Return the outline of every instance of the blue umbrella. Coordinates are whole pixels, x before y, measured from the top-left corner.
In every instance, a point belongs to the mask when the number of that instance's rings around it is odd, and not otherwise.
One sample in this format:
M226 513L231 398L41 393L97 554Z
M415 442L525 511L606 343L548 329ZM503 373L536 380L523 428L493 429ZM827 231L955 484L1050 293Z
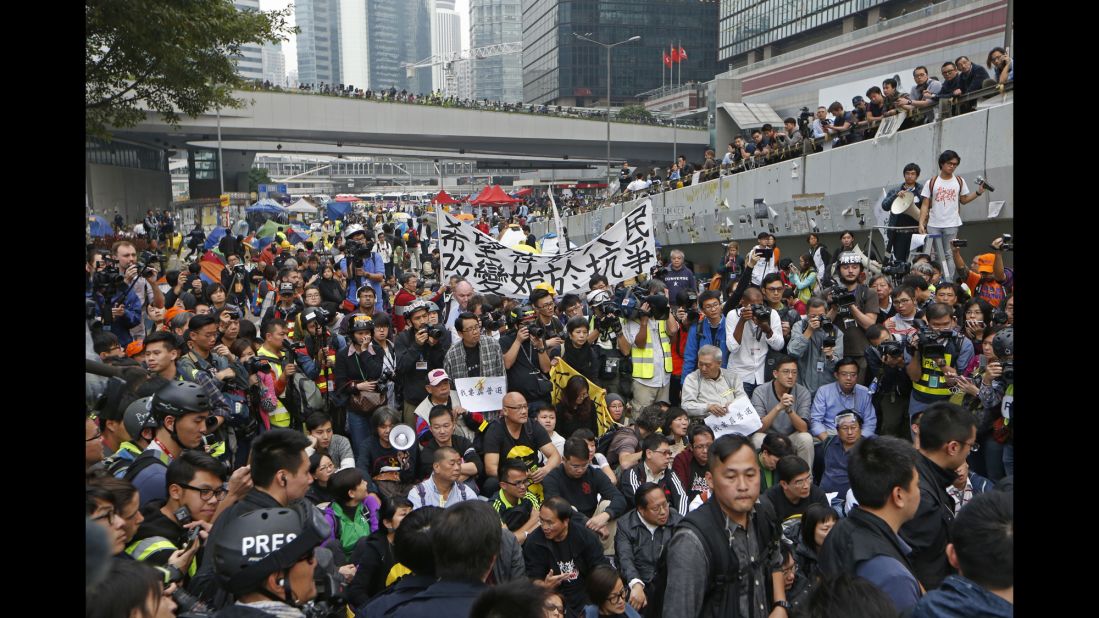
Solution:
M90 235L94 237L104 237L112 235L115 233L109 222L103 217L97 214L91 214L88 219Z
M217 225L208 235L204 245L204 250L209 250L217 246L220 241L226 234L226 228Z

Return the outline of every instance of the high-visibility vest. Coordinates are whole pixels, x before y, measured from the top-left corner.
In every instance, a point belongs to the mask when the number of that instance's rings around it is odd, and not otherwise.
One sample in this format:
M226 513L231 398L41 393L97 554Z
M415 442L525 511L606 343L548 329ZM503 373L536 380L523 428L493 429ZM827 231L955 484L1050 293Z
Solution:
M640 379L651 379L655 376L654 355L650 333L649 339L644 347L632 346L630 355L633 367L632 377ZM672 360L670 339L666 331L665 321L661 320L658 324L659 337L663 355L665 373L671 375L673 371L673 360Z
M283 367L280 358L276 355L261 347L255 356L267 359L268 363L272 370L275 382L278 382L283 377ZM269 416L270 423L272 427L288 428L290 425L290 414L283 403L280 398L278 406Z
M921 393L935 397L950 397L952 391L946 384L946 375L933 360L921 357L922 366L920 379L912 383L912 388ZM944 359L947 365L951 364L954 355L946 352ZM922 398L917 395L915 399L926 402L928 398Z
M161 551L165 551L172 553L179 549L176 545L164 537L158 536L137 540L125 549L125 553L137 561L144 561L154 554ZM195 557L190 564L188 568L188 576L194 576L197 570L197 552Z

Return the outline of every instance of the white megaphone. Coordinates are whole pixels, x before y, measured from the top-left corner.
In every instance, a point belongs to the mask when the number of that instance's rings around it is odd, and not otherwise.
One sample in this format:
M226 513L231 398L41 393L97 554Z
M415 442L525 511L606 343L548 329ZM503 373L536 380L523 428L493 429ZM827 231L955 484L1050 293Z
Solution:
M891 205L890 210L892 214L905 214L914 219L919 219L920 215L920 210L915 204L915 199L914 194L908 191L901 191L894 200Z
M392 446L398 450L404 451L409 449L415 444L416 438L414 429L410 426L406 424L400 424L393 427L390 433L389 440Z

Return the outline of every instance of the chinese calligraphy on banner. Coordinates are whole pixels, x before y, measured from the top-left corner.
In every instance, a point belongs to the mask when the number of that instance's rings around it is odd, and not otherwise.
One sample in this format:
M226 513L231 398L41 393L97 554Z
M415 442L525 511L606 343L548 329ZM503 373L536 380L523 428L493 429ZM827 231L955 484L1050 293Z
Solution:
M485 377L459 378L454 380L456 390L461 406L472 412L498 411L502 409L502 400L507 391L507 379L505 375L495 377Z
M444 278L454 275L464 276L480 293L493 293L513 298L527 298L538 283L547 282L560 294L587 290L591 277L596 274L605 274L611 286L648 271L657 264L651 200L646 200L606 231L582 247L554 255L536 255L513 250L474 228L465 224L446 213L442 213L440 238L441 268Z
M728 405L728 413L720 417L711 414L705 418L705 422L714 432L715 438L734 433L748 436L762 428L762 420L747 397L737 399Z

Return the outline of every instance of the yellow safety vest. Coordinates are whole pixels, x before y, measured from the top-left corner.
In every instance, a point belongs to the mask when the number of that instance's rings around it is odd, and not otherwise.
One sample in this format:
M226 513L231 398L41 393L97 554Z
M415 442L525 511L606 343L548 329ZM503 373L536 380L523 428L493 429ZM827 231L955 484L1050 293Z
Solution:
M630 354L633 368L631 377L641 379L651 379L655 376L654 354L651 344L651 332L649 339L644 347L632 346ZM673 368L670 339L666 331L665 320L659 320L658 325L660 342L663 353L664 367L665 373L672 374Z
M952 394L950 388L946 386L945 374L933 360L921 357L922 365L922 373L920 379L912 384L913 388L922 393L935 396L949 397ZM952 355L948 353L944 355L945 364L949 366L952 361Z
M290 425L290 413L283 404L281 400L279 400L278 408L269 414L270 423L273 427L288 428ZM283 369L280 358L274 354L261 347L255 355L268 359L270 365L276 382L282 378L283 373Z

